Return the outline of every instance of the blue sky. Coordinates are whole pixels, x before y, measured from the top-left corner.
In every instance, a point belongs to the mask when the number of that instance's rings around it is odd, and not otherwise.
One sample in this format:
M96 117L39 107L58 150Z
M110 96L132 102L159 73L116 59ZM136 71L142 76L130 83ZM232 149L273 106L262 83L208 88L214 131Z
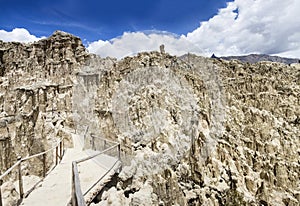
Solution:
M107 0L103 1L91 0L51 0L47 1L35 0L0 0L1 4L0 21L1 22L0 29L9 30L16 28L24 28L30 31L30 33L36 36L48 36L56 30L62 30L76 35L90 42L100 39L107 40L122 35L124 31L159 30L166 31L181 35L192 31L199 26L200 21L205 21L217 14L218 9L226 6L226 0L192 0L188 1L176 0L116 0Z
M29 0L0 0L1 7L0 18L0 40L7 41L32 42L51 35L56 30L62 30L80 37L90 53L95 53L103 57L110 56L120 58L143 51L157 50L161 44L165 44L166 51L174 55L181 55L188 52L209 57L214 52L217 56L242 55L256 53L285 56L286 57L300 58L300 20L299 16L300 0L233 0L229 1L223 0L151 0L130 0L124 1L108 0L104 1L96 0L53 0L49 1Z

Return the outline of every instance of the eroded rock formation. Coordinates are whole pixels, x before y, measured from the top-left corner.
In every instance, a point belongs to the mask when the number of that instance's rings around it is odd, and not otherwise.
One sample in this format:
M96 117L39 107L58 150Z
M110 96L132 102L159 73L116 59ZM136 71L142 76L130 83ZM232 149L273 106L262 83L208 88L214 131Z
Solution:
M1 159L0 164L1 172L10 167L16 160L19 155L23 157L43 151L51 146L59 137L63 136L63 132L59 129L63 124L71 126L71 118L68 119L72 112L72 94L74 74L81 64L83 65L88 55L80 39L63 32L56 32L50 37L31 44L25 44L14 42L10 43L0 42L0 66L1 70L0 105L1 115L0 113L1 128L0 151Z
M103 193L98 205L300 205L300 164L299 160L300 150L299 126L300 122L300 71L298 65L290 66L278 63L264 62L253 64L205 58L189 54L181 57L172 56L164 52L141 53L133 57L127 57L119 61L111 58L101 58L87 53L79 38L57 31L51 37L32 44L8 43L0 42L1 93L0 100L1 114L0 167L3 171L13 163L17 155L28 155L50 147L55 138L66 134L63 128L73 128L79 134L95 133L100 136L119 141L122 145L122 159L124 164L116 186ZM90 141L87 134L86 143Z
M299 205L299 112L299 68L278 63L262 62L255 64L246 64L236 61L211 60L191 55L187 55L179 59L162 53L146 53L119 61L111 73L103 77L105 81L101 86L106 88L99 90L103 104L110 112L99 112L106 123L112 120L115 125L115 135L123 144L123 149L131 156L129 166L124 168L120 175L119 184L102 196L103 201L98 205L107 205L124 204L129 201L131 205ZM188 100L183 106L172 88L176 88L181 97ZM156 71L156 67L161 68L162 74ZM170 79L176 79L170 85ZM180 86L176 85L176 80L180 82ZM167 80L164 74L169 75ZM189 128L184 124L188 122ZM193 92L193 97L188 93Z

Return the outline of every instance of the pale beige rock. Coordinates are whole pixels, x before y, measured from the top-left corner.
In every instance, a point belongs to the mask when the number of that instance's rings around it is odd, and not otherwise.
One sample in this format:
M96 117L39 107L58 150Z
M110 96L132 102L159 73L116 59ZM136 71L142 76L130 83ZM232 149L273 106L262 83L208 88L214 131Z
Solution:
M79 38L60 32L55 32L51 37L32 44L8 43L0 42L0 112L1 152L0 168L8 168L15 160L17 155L28 155L50 147L57 137L69 138L65 130L68 126L84 138L82 142L87 148L91 146L89 133L94 133L106 138L119 141L122 146L124 166L116 188L112 188L103 194L99 205L135 205L139 204L170 205L299 205L300 166L299 159L300 90L299 69L297 64L291 66L279 63L261 62L253 64L204 58L189 54L182 57L175 57L163 52L140 53L133 57L127 57L118 61L112 58L101 58L87 53ZM33 167L35 172L39 173L38 167Z

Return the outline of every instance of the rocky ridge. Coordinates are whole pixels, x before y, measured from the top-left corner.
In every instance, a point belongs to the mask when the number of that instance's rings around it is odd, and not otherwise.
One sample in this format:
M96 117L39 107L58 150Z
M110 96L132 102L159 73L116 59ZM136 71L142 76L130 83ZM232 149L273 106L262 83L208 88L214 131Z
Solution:
M250 55L238 56L226 56L220 57L221 59L228 60L237 60L241 61L245 63L257 63L262 61L266 61L282 63L288 64L299 63L300 61L300 59L294 58L287 58L276 56L272 56L264 54L248 54ZM216 57L213 55L215 58L219 58L217 57Z
M65 118L72 113L72 93L73 77L78 67L85 62L88 55L80 39L64 32L55 32L51 37L29 44L24 44L16 42L7 43L0 41L0 80L1 84L0 89L0 128L1 132L0 147L0 168L1 173L11 166L19 155L23 157L37 153L51 147L53 143L57 140L57 136L62 136L63 131L58 128L64 124L69 125L72 123Z
M115 130L115 135L128 151L126 153L131 155L131 164L120 173L120 184L103 195L101 205L129 204L134 205L269 205L297 205L299 201L299 91L299 68L279 63L264 62L255 64L244 64L238 61L225 61L211 60L191 55L186 55L180 59L164 54L154 53L144 53L132 58L127 58L119 62L109 77L102 77L111 80L109 84L112 91L107 88L99 90L100 93L104 92L106 98L98 98L114 104L114 97L110 97L107 93L119 92L113 89L115 84L131 88L135 81L142 82L146 79L150 79L155 72L155 67L164 68L166 74L170 69L177 76L183 77L180 84L191 89L195 96L192 98L179 91L188 100L192 110L181 110L179 106L180 100L175 97L172 89L167 90L159 83L167 82L162 74L155 75L156 81L148 81L147 90L142 83L131 97L123 100L131 100L137 98L141 104L129 104L129 110L135 110L133 116L127 114L121 122L126 122L126 116L133 121L127 120L127 128L132 128L132 124L140 129L141 133L122 132L122 129ZM122 85L122 73L130 77L130 69L133 75L139 70L140 76L133 81L128 81ZM163 108L164 112L159 113L159 117L169 124L163 124L158 121L153 124L146 119L154 119L157 114L155 107ZM151 133L151 139L147 138L148 126L159 132L155 134ZM181 130L187 120L190 126L190 130ZM141 67L152 70L152 75L148 75ZM117 120L112 109L112 116L107 119ZM183 115L189 112L190 118ZM130 89L126 92L133 93ZM171 108L177 108L175 112ZM196 105L192 104L195 99Z
M79 134L96 133L103 137L119 141L122 145L124 166L117 183L100 197L98 205L296 205L300 203L299 121L300 67L296 64L291 66L279 63L263 62L253 64L232 60L224 60L210 59L189 54L181 57L175 57L163 52L141 53L133 57L127 57L119 61L111 58L104 59L87 53L79 38L62 32L55 32L52 36L32 44L8 43L0 42L1 94L1 130L0 149L1 156L0 167L3 171L13 164L17 155L25 156L50 147L57 137L66 136L65 128L75 129ZM86 143L90 141L87 136Z

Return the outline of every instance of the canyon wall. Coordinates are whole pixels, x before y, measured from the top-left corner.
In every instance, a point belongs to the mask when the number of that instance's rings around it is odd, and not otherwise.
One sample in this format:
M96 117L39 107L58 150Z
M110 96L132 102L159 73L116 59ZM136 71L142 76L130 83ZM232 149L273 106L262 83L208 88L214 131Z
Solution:
M97 108L103 134L109 137L119 139L127 155L123 159L126 164L119 176L119 183L103 195L99 205L299 205L299 176L300 172L299 157L299 117L300 113L299 94L300 68L279 63L261 62L254 64L245 64L238 61L213 60L193 55L186 55L180 58L157 52L139 54L133 58L128 57L118 62L112 70L101 78Z
M16 42L7 43L0 41L0 114L0 172L2 173L14 163L18 156L24 157L41 152L52 147L57 140L66 134L60 129L63 125L68 126L72 126L72 91L75 74L88 57L88 55L80 39L64 32L55 32L51 37L29 44L24 44ZM29 166L34 167L34 164Z
M50 147L57 139L68 135L64 130L71 129L85 137L84 144L90 143L89 133L121 142L123 167L116 185L105 192L99 199L97 205L300 205L300 164L299 160L300 150L299 126L300 122L300 69L297 64L291 66L279 63L261 62L253 64L206 58L188 54L181 57L171 56L163 51L142 53L119 60L111 58L101 58L88 53L78 38L62 32L55 32L52 36L32 44L8 43L0 42L0 63L1 87L0 104L1 112L0 167L2 172L12 164L18 155L26 156Z

